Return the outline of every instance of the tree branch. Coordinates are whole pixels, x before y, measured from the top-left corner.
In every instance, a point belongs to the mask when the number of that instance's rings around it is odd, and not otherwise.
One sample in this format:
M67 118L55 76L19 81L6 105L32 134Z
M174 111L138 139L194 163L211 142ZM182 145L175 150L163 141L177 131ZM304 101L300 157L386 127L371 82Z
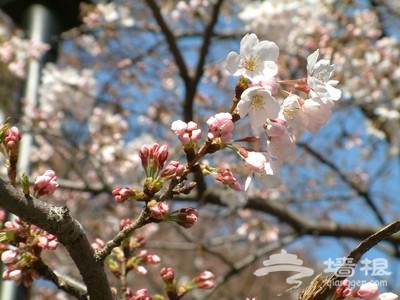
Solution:
M383 240L389 237L400 230L400 221L396 221L375 233L370 236L363 241L355 248L351 251L347 257L346 262L351 262L351 264L344 263L333 275L328 278L323 279L321 276L317 277L310 285L307 289L300 294L299 300L324 300L328 298L334 291L338 284L331 284L336 281L343 281L346 277L341 276L336 274L341 274L341 270L350 268L354 268L354 265L358 263L358 262L364 254Z
M25 196L21 191L4 182L0 178L0 206L9 212L18 216L22 219L43 229L57 236L58 240L63 244L78 268L87 287L88 293L91 299L106 300L114 299L104 270L103 262L95 262L93 251L82 227L81 224L70 216L68 208L54 206L34 198Z
M317 152L308 145L304 143L298 143L298 145L314 156L317 160L323 163L328 166L337 173L339 177L355 191L361 197L362 197L373 212L378 220L382 225L386 223L383 217L378 208L373 201L368 192L363 190L359 187L352 181L347 178L339 169L339 168L330 161L325 158L319 153Z
M191 81L187 67L183 57L177 45L175 37L162 16L160 7L158 5L155 0L145 0L150 9L156 21L165 37L166 41L175 60L175 62L179 70L181 76L186 85Z
M304 235L338 237L345 237L360 240L367 238L377 232L381 228L377 227L351 224L341 224L331 221L326 221L322 222L316 221L306 218L300 214L292 211L286 206L280 203L257 197L253 197L248 199L247 203L242 208L252 209L272 215L278 218L280 222L289 225L295 231L302 235ZM205 199L206 203L217 204L215 205L226 206L226 204L222 202L220 196L215 193L209 193ZM389 242L396 246L400 245L400 235L393 235L385 239Z

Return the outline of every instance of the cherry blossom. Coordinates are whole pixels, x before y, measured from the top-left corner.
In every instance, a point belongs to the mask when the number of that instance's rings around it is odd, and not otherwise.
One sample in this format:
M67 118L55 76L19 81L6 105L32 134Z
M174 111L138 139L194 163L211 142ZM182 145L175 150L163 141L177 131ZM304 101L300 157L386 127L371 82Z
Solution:
M246 34L242 39L240 45L240 54L232 51L228 55L226 62L226 68L230 74L237 76L241 75L251 80L258 80L263 77L270 78L276 75L278 71L277 64L274 62L277 60L279 53L279 48L274 42L268 41L260 41L256 35L252 33L253 34Z
M275 98L271 96L271 92L267 90L262 87L257 86L255 87L251 87L247 89L242 93L241 98L238 104L238 109L241 119L247 115L248 115L250 120L249 121L253 129L253 130L257 131L265 123L268 118L277 118L280 110L280 107Z
M307 85L323 100L338 100L341 96L341 91L333 86L338 84L338 80L332 80L330 79L336 67L333 64L331 65L329 60L323 59L317 61L319 54L319 49L318 49L307 57Z
M275 158L281 161L284 161L289 158L294 156L295 152L295 141L293 137L289 132L286 126L286 121L277 119L268 123L265 128L265 131L268 136L268 153Z
M307 130L314 134L317 133L320 128L327 123L331 115L331 109L334 105L332 101L323 101L318 97L310 98L305 100L294 94L290 94L284 101L281 108L281 112L285 119L287 124L292 130L296 137L300 136L305 130Z
M263 169L259 171L250 170L249 174L245 182L245 191L247 191L253 178L256 178L263 188L275 188L281 184L280 175L280 171L283 163L282 161L278 161L267 159L267 161L264 165Z

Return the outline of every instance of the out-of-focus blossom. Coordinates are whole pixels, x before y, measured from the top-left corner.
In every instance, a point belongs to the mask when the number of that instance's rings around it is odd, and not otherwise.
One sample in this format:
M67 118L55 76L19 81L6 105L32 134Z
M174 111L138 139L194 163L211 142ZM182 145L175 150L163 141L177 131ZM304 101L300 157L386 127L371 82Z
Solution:
M48 235L44 235L40 236L38 240L39 240L37 245L43 249L55 250L58 246L58 242L56 236L55 236L51 234L46 234Z
M152 298L148 293L147 289L141 289L137 291L128 299L131 300L152 300Z
M397 295L393 293L390 292L386 293L380 294L377 300L397 300L399 299L398 295Z
M54 171L52 170L46 170L43 175L36 177L34 184L34 188L35 196L39 197L40 196L48 194L52 194L57 189L59 185L57 181L57 177Z
M60 119L68 115L73 117L80 122L86 122L93 112L93 107L95 100L95 95L97 91L97 82L95 78L93 70L86 69L80 70L70 67L66 67L62 68L51 63L47 63L42 71L42 83L39 90L39 108L46 118L52 119L56 118Z
M95 28L103 24L114 23L123 27L132 27L135 23L135 22L129 9L122 5L118 5L112 2L107 4L97 4L94 10L90 11L83 19L84 23L90 28Z
M7 63L9 69L12 73L18 77L24 78L26 74L26 66L29 60L33 59L38 60L44 53L50 49L49 45L36 40L22 39L14 35L10 40L0 44L0 61Z
M214 275L212 272L208 271L204 271L198 276L193 279L193 280L197 285L198 288L203 289L210 289L214 287Z
M164 282L168 284L172 284L174 280L174 270L172 268L168 267L168 268L165 267L161 269L160 274Z
M19 253L18 250L7 250L3 252L1 256L1 261L5 264L10 264L14 262L17 257L18 253Z
M98 250L103 248L106 244L102 239L98 238L97 239L96 237L95 242L94 241L91 245L93 249Z
M230 74L237 76L241 75L252 81L256 81L264 77L269 78L273 77L277 74L278 70L277 64L274 62L277 60L279 53L279 48L274 42L268 41L260 41L256 35L252 33L253 34L246 34L242 39L240 45L240 54L232 51L228 55L226 61L226 68Z
M348 287L349 283L349 281L346 277L336 289L334 293L337 298L340 299L346 299L352 295L352 289L351 289Z
M360 299L367 300L374 300L378 297L379 291L379 289L376 283L370 282L369 282L360 286L360 287L357 291L353 293L353 297L362 298Z

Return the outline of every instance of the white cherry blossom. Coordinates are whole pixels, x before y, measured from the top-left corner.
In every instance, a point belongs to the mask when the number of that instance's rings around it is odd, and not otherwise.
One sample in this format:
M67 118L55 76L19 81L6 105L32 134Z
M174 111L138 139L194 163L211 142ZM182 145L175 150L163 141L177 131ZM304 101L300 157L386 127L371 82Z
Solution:
M242 94L241 99L238 104L238 109L241 119L247 115L249 116L251 126L255 130L263 126L263 125L268 118L277 118L280 110L280 106L275 99L271 94L271 91L259 86L247 88Z
M259 80L264 77L269 78L274 77L278 71L278 67L275 61L277 60L279 53L279 47L273 42L265 40L260 42L256 35L252 33L253 34L246 34L241 41L240 46L240 54L232 51L228 55L226 62L226 68L230 74L237 76L241 75L252 81L255 80Z
M330 79L336 67L333 64L331 65L329 60L323 59L317 61L319 54L319 49L318 49L307 57L307 85L323 100L338 100L341 96L341 91L334 87L339 82L336 80L332 80Z
M263 188L274 188L278 187L281 183L281 169L283 162L274 160L267 159L268 161L264 164L264 168L258 172L251 169L245 183L245 187L244 190L247 191L253 178L256 178Z
M324 101L318 97L315 93L310 93L314 96L305 100L293 94L289 95L284 101L282 105L282 109L281 113L286 121L287 126L291 128L293 134L297 137L307 130L314 134L324 125L327 123L331 115L331 109L334 104L332 101Z

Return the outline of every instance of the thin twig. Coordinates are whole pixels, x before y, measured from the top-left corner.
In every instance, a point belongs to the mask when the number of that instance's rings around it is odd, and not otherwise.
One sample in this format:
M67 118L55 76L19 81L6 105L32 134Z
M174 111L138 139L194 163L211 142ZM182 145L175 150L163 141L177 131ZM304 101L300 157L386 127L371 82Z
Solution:
M355 248L349 253L345 262L330 278L324 278L320 275L299 295L299 300L326 300L334 291L337 286L337 281L341 282L347 277L340 274L344 271L354 268L364 254L379 243L400 230L400 221L395 221L364 240Z

